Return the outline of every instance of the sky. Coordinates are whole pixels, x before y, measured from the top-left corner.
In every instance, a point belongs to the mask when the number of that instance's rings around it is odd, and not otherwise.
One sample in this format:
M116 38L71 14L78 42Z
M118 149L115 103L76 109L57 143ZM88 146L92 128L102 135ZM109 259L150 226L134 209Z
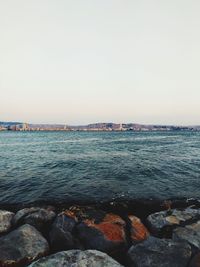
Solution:
M62 123L74 125L96 122L131 122L153 124L200 125L200 0L194 0L72 0L0 0L0 121L21 121L35 123Z

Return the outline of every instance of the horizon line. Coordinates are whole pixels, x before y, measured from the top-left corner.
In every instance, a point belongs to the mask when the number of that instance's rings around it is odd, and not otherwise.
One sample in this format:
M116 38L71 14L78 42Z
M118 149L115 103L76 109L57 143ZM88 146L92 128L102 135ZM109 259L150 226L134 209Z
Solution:
M93 122L82 124L76 124L58 123L47 123L43 122L39 123L40 122L35 123L24 121L19 121L13 120L15 121L10 120L8 121L0 121L2 123L20 123L18 124L26 123L32 125L55 125L72 126L76 126L74 127L82 126L86 126L94 124L110 124L108 123L115 124L131 124L147 126L169 126L186 127L200 127L200 124L191 124L193 125L188 124L182 125L184 124L173 124L155 123L147 123L129 122L120 122L106 121L108 122L103 121Z

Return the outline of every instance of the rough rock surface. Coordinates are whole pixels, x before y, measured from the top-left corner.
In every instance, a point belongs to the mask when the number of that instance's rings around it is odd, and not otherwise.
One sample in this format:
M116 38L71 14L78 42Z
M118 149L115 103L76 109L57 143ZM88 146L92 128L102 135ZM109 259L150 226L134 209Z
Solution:
M139 218L135 216L131 215L128 216L128 217L130 221L131 225L130 231L131 233L131 241L134 243L140 242L145 240L149 237L149 233L147 229L143 224Z
M184 210L179 210L175 209L158 212L155 213L148 216L147 221L153 233L160 233L164 228L169 227L173 227L181 225L191 221L194 220L200 219L200 209L196 209L188 208Z
M52 222L56 216L55 212L50 209L47 209L35 207L30 207L32 208L25 208L17 212L13 219L13 224L16 225L29 224L33 226L39 230L40 231L42 231L46 229Z
M2 210L0 210L0 234L4 233L10 230L11 226L12 218L13 220L14 213L8 211Z
M185 267L187 266L191 256L191 249L190 245L184 242L177 242L167 239L159 239L154 237L150 237L143 242L131 247L128 253L131 263L130 267L161 267L159 266L166 267Z
M98 210L88 207L83 208L75 207L71 207L70 209L63 212L59 214L53 225L52 229L50 233L50 238L52 246L57 250L62 248L65 249L75 248L94 249L109 253L115 253L119 250L123 249L127 245L126 236L126 229L125 231L126 223L120 216L102 211L103 210Z
M200 249L200 221L197 222L190 225L188 225L184 227L180 227L176 228L173 232L173 240L177 241L182 240L186 241L193 246L198 249Z
M51 228L50 234L49 234L51 246L54 252L55 251L72 249L81 248L80 242L77 239L74 235L74 230L77 222L77 218L72 215L70 211L66 211L59 214L56 218Z
M32 263L29 267L80 267L122 267L122 266L107 255L101 252L93 250L79 251L81 250L70 250L68 251L60 252L56 254L43 258L40 259L36 262Z
M126 239L125 226L126 224L120 216L109 213L104 215L102 218L96 218L96 217L84 219L81 223L77 225L78 236L81 241L86 249L96 249L104 252L111 253L115 252L122 249L126 246Z
M41 256L45 255L49 251L49 247L47 242L36 229L32 226L26 224L13 231L6 235L0 238L0 266L6 267L7 266L18 266L19 264L24 265L31 262Z

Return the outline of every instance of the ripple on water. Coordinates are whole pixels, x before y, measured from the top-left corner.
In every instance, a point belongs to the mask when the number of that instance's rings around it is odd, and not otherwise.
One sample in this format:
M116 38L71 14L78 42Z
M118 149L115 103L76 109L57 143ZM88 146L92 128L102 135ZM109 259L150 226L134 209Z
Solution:
M181 196L188 197L200 197L200 152L200 132L122 132L118 133L112 132L88 132L54 132L50 133L40 132L27 132L23 133L7 132L0 132L0 202L30 202L40 200L72 200L76 199L89 200L101 200L112 199L120 196L126 198L147 198L151 197L164 198Z

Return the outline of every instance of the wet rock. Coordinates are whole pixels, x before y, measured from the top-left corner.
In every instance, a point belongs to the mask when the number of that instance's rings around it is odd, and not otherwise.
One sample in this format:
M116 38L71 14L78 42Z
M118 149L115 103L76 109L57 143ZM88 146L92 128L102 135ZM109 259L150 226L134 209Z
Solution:
M130 260L130 266L133 267L137 266L138 267L156 267L160 266L165 267L185 267L187 266L191 256L191 249L190 245L184 242L176 242L169 239L161 239L153 237L149 237L148 239L143 242L131 247L128 253Z
M76 217L70 211L66 211L61 213L60 213L56 218L51 228L49 236L50 237L51 249L52 247L53 251L66 250L73 249L82 248L81 244L75 236L75 227L78 221Z
M131 233L131 241L134 243L140 242L145 240L149 237L149 233L147 229L143 224L139 218L135 216L131 215L128 216L128 217L130 221L131 225L130 231Z
M31 225L26 224L4 236L0 237L0 266L6 267L9 266L16 266L29 263L41 256L45 255L49 252L49 247L47 242L37 230Z
M57 267L55 266L64 267L95 267L122 267L122 266L110 257L107 255L101 252L93 250L79 251L81 250L70 250L68 251L60 252L56 254L43 258L42 258L28 266L31 267Z
M0 234L7 232L10 230L12 224L11 224L14 214L14 213L7 211L4 210L0 210Z
M33 226L40 231L44 232L47 228L52 222L56 216L55 212L50 209L47 209L35 207L30 207L32 208L26 208L21 210L17 212L13 219L13 224L16 225L29 224Z
M56 218L52 226L50 233L50 238L51 248L55 251L74 249L95 249L107 253L117 259L123 258L123 252L128 248L126 222L118 215L111 213L107 213L103 211L88 207L72 207L59 214ZM147 228L142 223L139 218L129 215L131 240L136 243L145 240L149 235Z
M77 230L78 236L81 241L86 249L95 249L112 254L112 255L125 248L127 244L126 237L125 228L126 224L122 218L114 214L109 213L105 214L101 218L93 216L93 218L89 217L77 225Z
M182 240L186 241L193 246L198 249L200 249L200 221L197 222L190 225L186 225L185 227L180 227L176 228L173 232L173 240L177 241Z
M196 254L192 259L190 263L189 267L200 267L200 252Z
M59 240L63 240L60 238L64 238L66 248L74 248L78 246L85 249L94 249L106 252L112 255L117 253L122 250L127 246L126 235L126 223L120 216L92 208L88 207L72 207L61 214L61 218L57 221L58 217L55 222L50 233L50 239L52 245L57 244L59 245Z
M147 217L147 221L153 233L157 234L161 233L164 228L171 227L173 228L174 227L184 224L193 220L198 220L196 219L200 218L200 209L196 209L188 208L184 210L179 210L175 209L163 211L152 214Z

